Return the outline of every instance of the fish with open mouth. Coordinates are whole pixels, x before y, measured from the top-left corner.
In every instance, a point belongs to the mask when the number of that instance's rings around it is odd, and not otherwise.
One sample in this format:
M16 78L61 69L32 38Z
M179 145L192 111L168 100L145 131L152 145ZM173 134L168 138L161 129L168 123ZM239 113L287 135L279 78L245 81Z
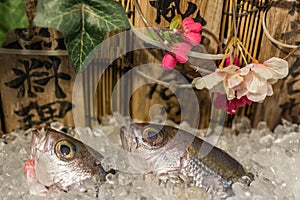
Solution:
M46 129L45 135L40 134L38 130L33 130L32 132L31 155L29 160L27 160L24 166L24 171L27 175L27 181L31 194L40 195L45 195L50 187L54 187L66 192L70 190L82 191L83 192L88 190L92 185L95 186L97 193L97 188L101 183L105 181L105 178L108 173L114 173L114 169L106 172L100 164L101 159L103 156L78 140L65 134L52 129Z
M129 152L129 156L132 156L131 161L132 165L148 171L145 172L161 174L164 175L177 173L187 181L189 186L201 186L205 177L211 176L220 178L222 187L225 191L232 192L231 186L233 182L239 181L249 185L254 179L254 174L246 172L245 168L235 159L223 150L218 148L186 131L169 126L145 123L131 123L130 127L122 127L120 134L123 148Z

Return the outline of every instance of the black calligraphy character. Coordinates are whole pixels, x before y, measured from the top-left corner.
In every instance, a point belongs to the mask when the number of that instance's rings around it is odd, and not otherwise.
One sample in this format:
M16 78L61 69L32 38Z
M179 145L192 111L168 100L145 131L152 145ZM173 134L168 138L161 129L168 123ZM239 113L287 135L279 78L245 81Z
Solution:
M289 73L289 74L292 78L292 80L287 83L288 94L292 95L298 93L300 93L300 89L296 89L295 90L294 85L298 86L296 85L300 85L296 83L300 81L300 79L298 78L300 74L299 65L300 67L300 59L298 58L292 65L290 68Z
M169 100L173 97L175 97L177 96L173 93L170 94L166 93L170 90L167 88L161 88L159 92L160 97L164 100L168 101Z
M171 22L172 19L178 14L182 16L182 18L185 18L190 16L196 12L197 8L196 4L191 2L188 2L188 6L187 10L183 13L181 12L180 7L180 0L159 0L155 1L150 1L150 5L156 9L157 10L155 22L158 24L162 23L161 22L161 17L163 17L166 21ZM196 22L200 22L203 26L206 25L206 21L200 16L200 10L199 12L198 10L197 15L194 19ZM170 5L173 3L174 3L174 5Z
M33 58L29 60L19 60L20 64L21 62L25 70L17 68L12 68L14 74L18 76L19 77L9 82L6 82L5 85L11 88L18 89L18 93L17 97L24 97L25 95L25 84L27 84L28 90L27 88L27 93L28 97L34 97L38 96L32 91L38 92L42 92L45 90L44 89L38 86L32 85L31 78L34 77L41 77L49 74L47 73L49 72L40 72L32 71L38 68L42 68L44 66L43 65L42 61Z
M293 17L295 14L296 12L299 16L300 12L300 4L299 0L297 1L279 1L274 2L274 7L284 8L285 9L289 9L289 15ZM299 17L294 17L296 18L292 21L291 22L291 30L283 33L281 35L281 39L289 40L292 38L297 36L300 32L299 26L300 22ZM295 41L296 45L300 44L300 41Z
M296 13L300 14L300 2L298 1L299 2L294 1L293 2L289 2L292 4L290 8L289 14L292 16L294 16L295 12L298 12Z
M297 112L299 113L293 113L293 109L294 110L296 106L300 105L300 103L297 103L295 98L289 98L289 101L285 103L280 105L281 110L282 108L281 115L289 114L288 115L292 117L292 122L294 123L298 122L300 111Z
M30 102L30 104L26 107L20 110L16 111L14 111L14 113L21 117L22 117L22 119L18 121L26 125L24 125L20 128L25 129L26 129L30 128L35 125L39 125L43 123L54 121L57 119L62 119L67 113L67 112L71 110L73 106L73 104L67 101L56 101L51 103L45 104L41 106L36 102Z
M33 81L37 84L43 86L47 85L48 82L52 79L54 79L55 89L55 94L57 98L66 98L66 95L62 88L60 87L59 83L59 79L66 80L71 80L71 76L65 73L61 72L59 72L59 67L61 63L61 59L57 57L51 56L49 57L52 62L45 62L45 65L47 69L51 68L52 66L53 71L53 75L41 79L35 80Z
M176 15L175 12L176 7L178 12L179 8L179 6L180 0L158 0L156 1L150 1L150 5L154 7L157 11L156 18L155 22L158 24L162 23L161 22L161 16L162 16L169 22L171 22L172 18ZM171 6L171 8L170 9L170 5L173 1L175 4L175 6ZM168 16L168 15L171 11L171 16Z

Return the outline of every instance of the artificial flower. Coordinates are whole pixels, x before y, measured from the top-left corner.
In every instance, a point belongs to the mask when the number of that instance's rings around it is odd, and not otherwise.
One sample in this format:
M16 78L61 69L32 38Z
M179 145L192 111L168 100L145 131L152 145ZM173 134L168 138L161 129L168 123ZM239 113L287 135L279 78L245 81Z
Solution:
M181 63L183 63L187 62L188 58L187 54L190 50L190 45L189 45L186 43L180 43L173 45L172 50L176 56L176 60Z
M188 58L187 54L190 50L190 45L189 45L185 43L179 43L174 45L173 44L172 50L176 57L175 57L169 53L166 53L163 58L162 63L162 68L169 70L173 69L176 66L177 60L179 63L183 63L187 62Z
M246 105L251 105L252 103L253 102L246 97L248 96L243 96L240 98L235 98L231 100L227 100L226 95L221 93L216 93L216 97L214 100L213 104L216 109L224 109L229 114L235 114L239 107L242 107Z
M230 65L230 66L224 68L218 69L214 72L210 74L203 77L195 78L193 82L193 83L197 89L204 89L202 88L212 89L214 88L222 82L227 95L227 99L230 100L234 98L235 98L235 92L234 88L241 84L242 80L243 82L243 78L239 73L239 67L234 65Z
M245 87L243 89L243 93L251 100L255 102L261 102L268 96L274 95L273 94L272 84L276 83L278 79L285 78L288 74L288 65L287 61L279 58L273 57L262 64L258 63L252 63L240 69L240 75L244 76L244 83Z
M191 18L189 17L185 18L184 18L182 22L182 27L181 27L183 31L185 41L194 46L199 45L201 41L201 37L202 39L200 32L202 30L202 26L201 23L197 22L193 22L195 21Z
M225 67L228 66L232 65L239 66L240 63L239 60L238 56L234 56L232 53L230 56L225 59Z
M249 64L242 68L237 66L233 65L219 69L212 73L203 77L198 78L194 79L193 83L197 89L201 89L205 88L210 89L215 89L221 82L226 93L228 101L232 101L228 106L228 112L233 112L240 105L245 105L251 102L261 102L268 96L274 95L273 94L272 84L276 83L278 79L285 78L288 74L288 64L285 60L278 58L274 57L266 61L262 64L258 63L253 63Z
M201 37L200 33L189 32L189 33L184 34L184 37L185 41L194 46L196 46L200 44L202 37Z
M242 96L244 97L239 98L241 99L235 98L231 100L227 100L226 108L226 112L229 114L235 114L237 110L239 107L243 107L247 105L251 105L252 103L253 102L246 97L248 96Z
M168 53L166 53L163 58L162 63L162 68L167 69L165 70L170 70L174 68L175 67L177 62L175 58L173 57L174 56Z
M182 28L184 32L184 33L191 32L199 32L202 30L202 26L201 23L197 22L193 22L195 21L190 17L187 17L183 19L182 24Z
M231 100L227 100L226 95L225 95L221 93L216 93L216 97L213 103L214 107L218 109L225 109L228 114L235 114L239 107L242 107L246 105L251 105L252 103L252 101L250 100L245 96L242 97L238 99L239 98L235 98Z

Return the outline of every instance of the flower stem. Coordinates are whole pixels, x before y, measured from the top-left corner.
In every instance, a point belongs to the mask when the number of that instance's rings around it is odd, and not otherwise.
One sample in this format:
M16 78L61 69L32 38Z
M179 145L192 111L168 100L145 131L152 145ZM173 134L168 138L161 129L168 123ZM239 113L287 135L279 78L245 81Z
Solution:
M240 44L237 44L238 47L240 51L242 57L246 65L248 64L247 59L246 59L244 54L243 51L242 46L241 48Z
M258 61L254 58L252 56L246 49L241 41L237 39L238 45L240 48L240 52L241 50L242 55L244 55L242 52L243 49L245 53L250 57L253 62L257 62ZM244 56L243 58L245 59Z

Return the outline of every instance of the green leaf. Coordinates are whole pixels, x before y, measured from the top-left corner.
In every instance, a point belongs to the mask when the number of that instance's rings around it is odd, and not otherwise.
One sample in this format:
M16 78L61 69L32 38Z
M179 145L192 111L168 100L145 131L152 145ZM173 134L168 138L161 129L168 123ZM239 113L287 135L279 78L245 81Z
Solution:
M181 27L182 21L182 16L178 14L178 15L175 16L172 20L170 24L170 29L179 29Z
M91 51L100 43L101 43L107 33L113 30L126 29L130 27L126 14L121 4L112 0L39 0L38 3L36 16L34 22L36 26L53 28L59 30L64 34L66 46L74 68L77 72L82 70L84 66L83 65L84 60L89 53Z
M25 5L25 1L23 0L0 0L0 20L1 18L0 27L0 45L3 43L7 33L12 30L19 28L27 28L28 26L28 19L26 13Z

